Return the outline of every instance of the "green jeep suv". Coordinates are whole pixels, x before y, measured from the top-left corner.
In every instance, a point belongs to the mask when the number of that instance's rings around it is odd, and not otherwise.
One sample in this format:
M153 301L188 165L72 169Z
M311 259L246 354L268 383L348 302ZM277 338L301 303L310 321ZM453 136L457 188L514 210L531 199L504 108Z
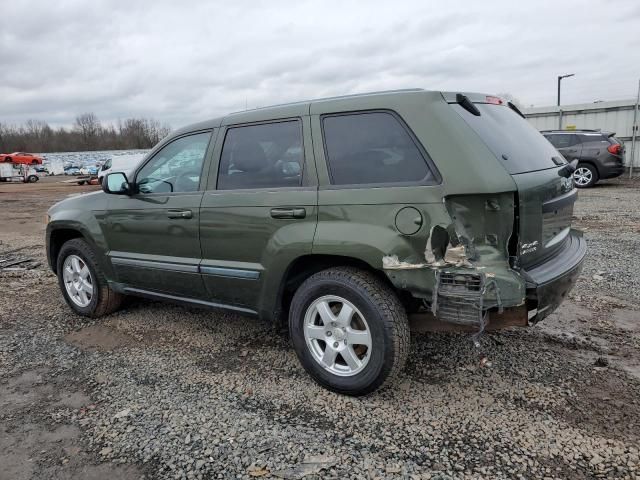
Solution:
M66 302L78 314L96 317L116 311L125 294L235 311L286 326L303 368L322 386L344 394L359 395L373 391L401 371L409 350L409 316L421 321L437 319L477 331L507 325L526 325L541 320L556 308L576 282L586 251L585 240L570 226L576 194L571 178L574 168L522 116L515 106L496 97L480 94L406 90L322 99L241 112L185 127L159 143L130 175L113 171L103 181L103 191L63 200L50 209L46 237L48 258Z

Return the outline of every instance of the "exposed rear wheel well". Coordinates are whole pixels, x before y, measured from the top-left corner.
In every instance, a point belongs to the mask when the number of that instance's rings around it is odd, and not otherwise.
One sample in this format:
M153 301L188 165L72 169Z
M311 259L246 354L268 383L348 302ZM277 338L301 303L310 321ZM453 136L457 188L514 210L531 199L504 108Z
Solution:
M384 273L365 262L359 259L351 257L332 255L311 254L300 257L293 262L288 268L281 283L277 306L278 310L274 316L274 321L277 328L286 328L288 322L289 308L294 294L298 287L308 278L316 273L329 268L341 266L351 266L371 273L382 280L395 290L395 288Z
M56 274L57 262L58 255L64 243L75 238L83 238L83 235L79 231L71 229L58 229L52 231L50 236L49 251L49 257L51 261L51 266Z

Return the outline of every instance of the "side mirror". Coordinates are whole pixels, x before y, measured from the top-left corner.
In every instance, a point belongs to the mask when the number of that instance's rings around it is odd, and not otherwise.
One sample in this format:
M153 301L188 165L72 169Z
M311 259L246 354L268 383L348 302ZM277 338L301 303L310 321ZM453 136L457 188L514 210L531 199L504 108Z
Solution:
M104 192L110 194L130 194L131 189L125 174L121 172L116 172L108 174L103 180L102 183L102 187Z

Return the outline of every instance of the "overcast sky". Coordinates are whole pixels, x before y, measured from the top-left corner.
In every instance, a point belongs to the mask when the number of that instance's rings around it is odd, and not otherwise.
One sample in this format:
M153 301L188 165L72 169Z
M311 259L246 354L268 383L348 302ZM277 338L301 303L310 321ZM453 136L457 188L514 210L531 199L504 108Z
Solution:
M20 123L32 117L57 125L71 124L77 113L93 112L104 122L132 116L154 117L175 127L232 111L309 98L397 88L421 87L426 89L510 93L526 106L556 104L556 75L575 72L576 76L563 81L563 103L634 98L640 76L640 0L578 1L419 1L236 0L224 2L106 0L80 1L2 1L0 37L0 122Z

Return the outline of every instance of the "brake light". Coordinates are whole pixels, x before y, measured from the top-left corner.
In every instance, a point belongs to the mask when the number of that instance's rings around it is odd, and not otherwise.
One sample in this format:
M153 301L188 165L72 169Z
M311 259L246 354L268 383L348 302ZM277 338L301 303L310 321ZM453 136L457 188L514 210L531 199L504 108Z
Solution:
M608 152L612 154L619 155L621 152L621 145L619 144L614 144L607 147Z
M490 104L502 105L503 104L503 100L501 98L493 96L486 96L486 102Z

